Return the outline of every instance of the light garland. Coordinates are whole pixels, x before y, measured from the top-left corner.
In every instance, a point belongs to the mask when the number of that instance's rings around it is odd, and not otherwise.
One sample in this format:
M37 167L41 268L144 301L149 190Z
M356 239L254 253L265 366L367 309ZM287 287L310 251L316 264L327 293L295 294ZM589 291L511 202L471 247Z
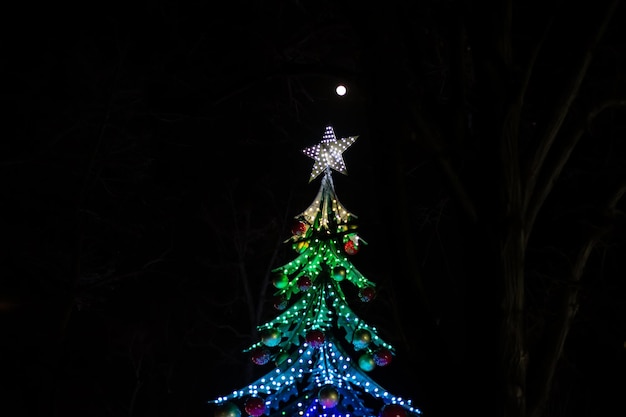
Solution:
M352 136L338 140L335 135L334 130L332 126L327 126L321 142L316 145L307 148L303 150L304 154L314 159L315 163L312 170L309 182L313 181L316 177L329 168L331 168L343 174L347 174L347 170L343 158L342 153L355 142L358 136Z
M379 337L377 328L360 319L350 307L342 288L343 283L349 283L360 290L374 291L375 285L354 267L347 254L355 253L360 243L366 244L356 233L355 216L340 203L336 195L331 175L331 169L346 174L346 169L341 154L356 140L357 135L337 141L332 127L327 126L321 143L303 151L315 160L310 182L324 171L319 192L311 205L294 219L301 222L290 240L299 256L274 271L275 295L286 303L279 308L286 308L277 317L259 326L258 331L263 337L243 351L263 354L261 364L270 356L274 359L275 369L245 387L210 402L219 405L230 405L234 402L252 397L263 397L265 406L264 414L274 417L282 416L327 417L372 417L378 414L369 404L373 401L384 405L397 404L407 415L420 416L420 410L412 406L411 401L392 395L370 377L369 372L378 365L385 366L394 353L394 348ZM232 407L215 417L235 417L238 409ZM361 297L362 301L371 301L372 294ZM352 355L357 355L357 360L352 360ZM249 413L259 413L256 408ZM344 341L350 348L343 347Z

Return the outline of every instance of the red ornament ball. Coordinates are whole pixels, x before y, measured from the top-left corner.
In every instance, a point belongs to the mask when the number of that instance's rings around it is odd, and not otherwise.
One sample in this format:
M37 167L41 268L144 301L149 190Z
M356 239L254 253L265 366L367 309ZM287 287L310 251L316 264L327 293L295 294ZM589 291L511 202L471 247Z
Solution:
M294 236L301 236L305 235L309 227L308 224L302 221L296 221L292 226L291 231Z
M376 292L375 288L371 287L366 287L361 289L360 289L358 294L361 301L365 302L369 302L375 298L376 296Z
M298 288L302 291L307 291L312 285L311 279L307 276L302 276L298 278L297 283Z
M273 300L273 307L277 310L283 310L287 307L288 303L287 299L285 297L281 296L276 296Z
M344 251L349 255L354 255L358 253L359 249L357 244L352 240L348 240L344 245Z
M257 348L252 352L251 357L252 362L258 365L264 365L268 363L271 357L270 351L268 349L264 348Z
M234 404L230 402L226 402L218 406L214 414L214 417L241 417L241 412L238 407Z
M392 353L388 349L382 348L374 353L373 357L376 364L376 365L380 366L384 366L388 365L391 361L393 357Z
M326 385L320 389L318 393L318 399L321 405L325 408L332 408L336 406L339 402L340 397L338 392L333 385Z
M407 415L406 411L404 408L397 404L385 404L387 405L383 406L380 412L379 417L406 417Z
M310 346L314 348L318 348L322 346L324 344L325 338L324 334L321 330L317 329L314 329L309 331L306 335L306 341Z
M251 397L246 400L244 408L247 413L252 416L258 417L265 413L266 405L265 407L265 402L262 398L258 397Z

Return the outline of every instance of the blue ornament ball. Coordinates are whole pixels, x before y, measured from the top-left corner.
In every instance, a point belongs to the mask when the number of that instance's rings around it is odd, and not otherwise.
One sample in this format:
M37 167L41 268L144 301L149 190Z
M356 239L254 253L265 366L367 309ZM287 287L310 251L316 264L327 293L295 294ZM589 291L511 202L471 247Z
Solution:
M358 363L360 368L364 371L368 372L373 370L376 366L376 364L372 354L368 353L365 353L359 358Z

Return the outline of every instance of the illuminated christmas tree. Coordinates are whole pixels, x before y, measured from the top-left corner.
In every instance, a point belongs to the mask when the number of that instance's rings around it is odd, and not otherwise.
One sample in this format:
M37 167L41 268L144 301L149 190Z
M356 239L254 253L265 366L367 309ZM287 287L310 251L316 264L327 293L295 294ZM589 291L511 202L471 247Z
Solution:
M395 354L394 348L379 337L377 329L364 321L351 310L342 286L351 285L360 302L371 302L376 296L375 284L366 278L355 268L350 259L366 242L357 236L356 216L347 211L337 198L332 179L332 170L347 174L342 153L357 140L357 135L337 140L332 126L327 126L320 143L302 151L315 160L309 183L322 174L321 187L313 203L303 212L296 216L291 238L284 243L291 243L298 254L294 260L273 270L273 285L276 289L274 307L281 312L276 318L258 327L260 340L247 348L253 362L260 366L274 365L265 375L244 387L210 402L216 404L215 417L240 417L243 409L250 416L291 417L299 416L356 417L366 416L395 417L418 416L422 413L407 400L393 395L372 379L369 374L375 367L388 365Z

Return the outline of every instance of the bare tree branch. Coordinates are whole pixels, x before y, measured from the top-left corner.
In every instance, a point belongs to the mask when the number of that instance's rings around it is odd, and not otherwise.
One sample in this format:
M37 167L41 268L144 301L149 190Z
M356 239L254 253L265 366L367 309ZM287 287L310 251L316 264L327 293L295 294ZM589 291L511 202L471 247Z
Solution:
M421 136L433 151L442 170L449 183L453 193L466 215L470 223L476 223L478 215L476 209L461 180L454 168L444 149L442 142L441 134L435 126L426 120L418 109L413 108L413 120Z
M554 112L551 117L539 141L536 151L532 156L524 171L525 187L525 196L524 200L527 205L535 191L536 182L542 169L546 158L567 116L572 105L578 94L579 90L593 57L596 48L607 28L620 0L613 0L607 8L600 22L591 36L582 55L581 59L564 89L554 108Z
M561 356L568 334L578 310L579 302L578 298L582 277L588 260L593 250L604 234L602 230L598 233L593 233L578 251L571 268L569 281L563 290L557 315L550 329L545 333L548 337L545 350L542 356L537 360L536 371L532 383L534 395L527 398L528 410L528 417L540 417L547 401L557 367L557 363ZM626 193L626 183L624 183L608 198L605 207L609 211L613 211L618 202Z
M544 167L544 173L540 181L537 182L535 191L532 195L528 205L525 219L526 243L527 243L536 218L545 200L553 188L565 165L569 159L576 145L589 125L595 118L600 113L609 108L620 106L626 106L626 99L615 99L605 101L590 111L586 118L579 119L577 124L570 135L565 140L565 142L558 153L559 157L550 165Z
M535 65L550 30L551 29L554 16L552 16L551 19L546 26L538 42L534 45L522 76L517 94L514 102L518 104L521 109L533 74L535 69Z

